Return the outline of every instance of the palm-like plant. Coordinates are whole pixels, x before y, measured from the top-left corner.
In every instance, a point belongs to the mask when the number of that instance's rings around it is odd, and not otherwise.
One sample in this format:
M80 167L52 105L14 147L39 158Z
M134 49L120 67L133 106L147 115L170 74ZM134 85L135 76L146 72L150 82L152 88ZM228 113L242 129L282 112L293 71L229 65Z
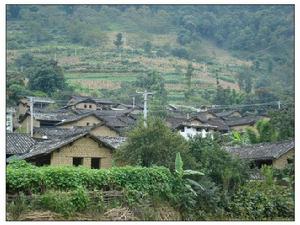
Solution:
M199 191L203 191L205 190L203 186L198 182L192 179L191 177L194 176L202 176L205 174L201 172L193 170L184 170L183 167L183 162L180 154L179 151L176 155L175 164L175 172L179 177L179 178L183 179L185 187L190 191L196 196L198 195L197 192Z

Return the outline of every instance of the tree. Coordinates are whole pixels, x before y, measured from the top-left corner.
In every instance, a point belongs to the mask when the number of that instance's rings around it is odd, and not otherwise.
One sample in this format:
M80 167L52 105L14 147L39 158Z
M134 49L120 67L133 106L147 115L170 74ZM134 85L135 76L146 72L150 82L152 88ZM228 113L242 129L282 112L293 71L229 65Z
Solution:
M278 111L276 111L270 112L270 118L271 116L270 123L270 125L271 123L278 134L278 140L282 140L290 138L293 138L295 134L295 112L293 107L285 109Z
M228 153L221 149L221 140L217 134L214 139L208 138L203 138L199 136L196 136L189 140L189 145L190 153L196 161L196 168L192 169L200 170L214 182L218 185L221 185L226 193L229 190L233 190L238 187L238 185L244 182L248 176L247 171L247 165L239 159L233 157Z
M246 129L250 142L254 144L254 143L267 142L272 142L278 140L278 134L273 125L270 121L266 120L263 119L258 121L255 126L256 130L250 128Z
M146 41L143 45L144 51L146 54L150 54L151 53L152 45L150 41Z
M238 82L240 89L240 90L244 90L246 93L250 93L252 91L253 77L253 73L251 69L244 66L238 75Z
M65 79L63 75L62 69L58 66L56 61L52 60L48 61L40 60L42 61L38 62L31 67L27 72L29 75L29 88L34 91L39 90L44 92L50 95L59 90L63 90L66 86Z
M171 131L165 124L162 119L156 118L149 118L147 121L147 127L144 127L142 120L138 122L137 126L133 130L129 132L127 142L122 148L117 151L115 156L117 161L121 164L137 165L142 166L148 167L156 165L159 166L164 166L174 170L175 166L174 160L176 153L180 152L186 165L190 166L194 163L192 159L188 153L188 147L187 143L183 137L178 134Z
M116 40L113 42L117 48L119 51L122 45L123 45L122 34L123 33L118 33L116 36Z
M189 62L185 76L187 85L187 88L190 89L191 87L191 80L193 73L194 69L191 62L190 64Z

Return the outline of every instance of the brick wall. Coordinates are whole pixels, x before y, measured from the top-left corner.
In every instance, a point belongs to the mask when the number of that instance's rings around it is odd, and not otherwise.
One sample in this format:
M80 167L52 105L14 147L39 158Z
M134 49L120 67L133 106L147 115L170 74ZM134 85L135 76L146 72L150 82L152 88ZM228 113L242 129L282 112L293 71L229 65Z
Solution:
M64 147L63 147L58 151L54 151L51 156L51 166L64 165L72 165L73 163L73 157L83 157L83 166L88 167L86 168L91 168L91 158L95 157L96 158L101 158L101 168L110 168L112 165L112 157L111 150L103 146L99 146L97 142L92 139L88 137L83 137L73 142L73 144L72 145L68 145Z
M113 137L117 137L120 135L117 132L108 127L104 125L103 125L101 126L100 126L92 130L91 133L92 134L95 136L104 136Z
M101 122L103 122L94 116L89 116L84 118L83 118L77 121L71 122L66 124L60 125L60 127L69 128L73 126L87 126L87 123L89 123L88 127L89 126L94 126L92 125L97 124Z
M277 168L278 169L282 169L286 166L288 162L287 163L287 159L292 158L295 154L295 149L291 149L291 150L284 154L280 157L277 159L273 160L273 167Z

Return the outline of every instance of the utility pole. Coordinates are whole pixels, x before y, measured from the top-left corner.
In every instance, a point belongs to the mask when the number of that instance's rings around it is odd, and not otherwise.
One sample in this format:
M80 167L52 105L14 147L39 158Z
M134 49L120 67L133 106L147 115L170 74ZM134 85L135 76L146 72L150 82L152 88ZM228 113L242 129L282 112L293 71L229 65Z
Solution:
M31 118L30 123L30 133L32 138L33 136L33 97L29 97L30 101L30 114Z
M143 94L144 98L144 108L143 112L144 116L144 127L147 127L146 121L147 119L147 102L148 98L147 100L148 95L152 95L155 93L151 92L147 92L147 90L144 90L144 92L140 92L136 91L136 93L141 94Z
M135 96L133 96L132 99L132 108L135 108Z

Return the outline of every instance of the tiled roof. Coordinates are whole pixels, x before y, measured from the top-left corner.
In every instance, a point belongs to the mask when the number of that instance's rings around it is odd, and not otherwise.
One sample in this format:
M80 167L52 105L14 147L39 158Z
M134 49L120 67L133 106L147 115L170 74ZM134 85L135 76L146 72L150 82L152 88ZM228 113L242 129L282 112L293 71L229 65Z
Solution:
M100 141L105 143L110 146L114 149L115 149L121 146L125 141L126 143L127 138L125 137L111 137L97 136L97 137Z
M237 110L231 110L229 111L225 111L218 113L216 113L216 116L219 117L226 117L231 115L236 112L239 113Z
M72 97L67 105L68 106L75 105L81 102L87 102L91 101L96 103L97 104L106 104L110 105L111 104L115 104L111 101L106 99L101 99L89 96L72 96Z
M22 159L30 158L35 156L44 155L48 154L55 150L68 144L71 143L87 134L87 132L86 132L84 133L83 133L65 138L58 138L44 141L36 143L29 151L29 152L22 155L17 158Z
M29 135L28 134L14 133L7 133L6 138L6 154L22 154L28 152L30 148L34 145L36 141Z
M229 127L243 125L252 125L256 123L260 118L261 120L261 117L257 116L248 116L246 117L237 117L227 118L229 119L224 122L229 126Z
M182 123L187 120L185 117L179 117L169 116L166 118L166 122L170 123L171 128L173 129L177 127Z
M113 138L109 137L100 137L102 136L97 137L92 135L87 132L83 132L85 133L77 134L72 136L61 138L56 138L54 139L37 142L32 146L28 152L24 154L17 157L19 159L26 159L43 155L47 155L56 150L81 138L85 136L87 136L91 138L97 142L101 143L105 146L112 150L115 149L126 140L126 138L118 137ZM10 159L8 159L9 163Z
M92 128L86 127L76 127L70 128L52 127L36 127L38 128L34 128L34 134L38 134L42 136L42 137L46 135L47 139L53 139L61 137L67 137L72 136L86 132L90 130Z
M283 154L294 148L295 148L295 144L294 140L285 140L287 141L283 141L274 143L261 143L252 145L235 147L225 147L224 150L243 159L253 159L251 160L260 159L264 159L268 160L277 159Z
M229 130L229 128L223 120L219 118L211 118L207 121L208 123L209 124L215 126L217 126L217 130L222 131L220 132L224 131L222 132L226 131L225 132Z

